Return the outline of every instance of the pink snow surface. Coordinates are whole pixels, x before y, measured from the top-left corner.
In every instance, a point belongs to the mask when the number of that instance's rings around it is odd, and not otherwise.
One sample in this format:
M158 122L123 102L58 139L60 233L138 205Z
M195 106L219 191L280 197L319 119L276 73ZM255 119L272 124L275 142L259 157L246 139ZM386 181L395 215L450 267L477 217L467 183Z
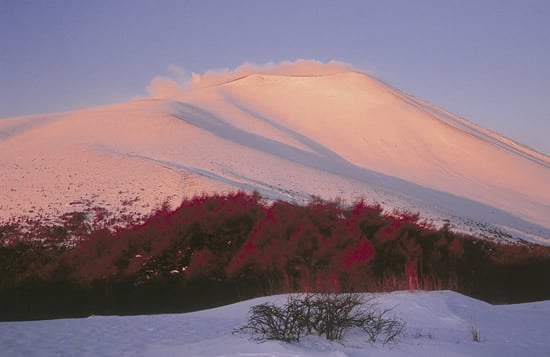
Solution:
M504 232L514 237L550 245L550 158L364 74L337 64L321 66L301 63L256 72L250 70L195 76L193 82L185 87L158 81L151 85L155 98L60 114L39 115L0 120L0 220L27 215L55 216L92 205L102 206L113 212L147 213L167 200L175 206L184 198L203 193L223 193L238 189L258 191L269 199L287 199L305 203L312 194L328 199L339 197L349 202L361 197L380 203L387 210L400 209L416 211L439 226L448 219L455 229L489 236L492 232Z

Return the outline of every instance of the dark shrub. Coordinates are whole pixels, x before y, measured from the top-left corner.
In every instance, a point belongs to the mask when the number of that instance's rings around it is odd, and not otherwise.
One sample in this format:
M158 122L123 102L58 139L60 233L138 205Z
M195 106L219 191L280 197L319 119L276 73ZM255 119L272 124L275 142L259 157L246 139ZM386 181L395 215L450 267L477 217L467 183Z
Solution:
M315 294L300 296L289 296L287 303L281 307L268 303L253 306L250 311L247 324L236 331L250 334L257 340L278 340L286 342L298 342L303 335L316 334L332 341L340 341L344 339L346 333L352 329L360 329L366 333L369 341L373 343L380 341L385 344L396 341L403 331L405 324L402 320L386 316L391 309L379 310L372 304L370 299L364 299L360 294Z

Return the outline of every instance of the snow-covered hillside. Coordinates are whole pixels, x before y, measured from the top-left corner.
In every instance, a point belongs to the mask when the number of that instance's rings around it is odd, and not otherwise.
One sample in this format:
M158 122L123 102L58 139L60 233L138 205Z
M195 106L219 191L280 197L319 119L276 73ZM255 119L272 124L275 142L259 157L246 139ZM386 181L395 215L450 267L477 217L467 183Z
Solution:
M287 301L285 296L260 298L214 309L184 314L119 317L115 316L93 316L89 318L23 322L0 322L0 356L156 356L366 356L546 356L550 354L548 319L550 315L550 301L504 306L495 306L449 291L434 292L396 292L376 295L375 302L382 307L396 307L391 313L407 322L405 332L398 343L385 345L368 343L366 337L359 332L351 332L342 343L330 342L320 337L308 337L295 344L287 344L274 341L259 343L242 334L232 334L233 329L241 327L246 321L248 311L251 306L268 301L283 305ZM479 332L480 342L473 342L471 331L473 327Z
M335 70L301 75L294 70L255 73L197 84L158 99L137 100L128 103L61 114L44 115L0 120L0 219L23 216L58 216L62 213L99 206L114 212L148 213L168 198L175 205L184 197L202 193L223 192L239 189L258 191L267 198L305 202L314 194L330 200L338 197L350 202L360 197L381 203L384 208L418 211L439 226L448 220L456 229L477 234L507 239L511 236L550 245L550 158L527 148L387 85L365 74L349 70Z

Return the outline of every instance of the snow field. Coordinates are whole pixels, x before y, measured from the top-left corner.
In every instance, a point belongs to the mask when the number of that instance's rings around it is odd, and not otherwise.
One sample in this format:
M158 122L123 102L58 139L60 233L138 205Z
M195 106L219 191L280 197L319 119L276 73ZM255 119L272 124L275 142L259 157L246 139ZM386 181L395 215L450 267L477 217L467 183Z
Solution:
M550 301L514 305L494 306L450 291L418 292L376 293L374 301L381 307L395 307L392 314L406 321L406 331L398 343L385 345L368 343L365 336L357 332L348 334L342 343L328 341L321 337L307 336L300 343L290 344L274 341L260 343L251 339L247 335L231 333L234 329L244 324L250 307L267 301L281 305L286 302L286 295L281 295L255 299L213 309L182 314L135 316L94 316L82 319L65 319L59 320L0 323L0 356L234 356L366 356L548 356L550 352L550 329L548 322L550 315ZM472 325L480 332L481 342L473 342L471 334Z

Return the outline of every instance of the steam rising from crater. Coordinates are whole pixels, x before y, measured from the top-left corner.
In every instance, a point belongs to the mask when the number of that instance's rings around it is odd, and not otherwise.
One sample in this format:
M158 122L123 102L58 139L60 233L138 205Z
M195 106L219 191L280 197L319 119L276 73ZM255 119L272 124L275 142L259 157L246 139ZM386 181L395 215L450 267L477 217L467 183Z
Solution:
M174 78L158 76L153 79L148 87L149 92L151 97L162 99L179 99L185 96L185 93L194 89L214 86L222 84L254 73L259 74L269 74L291 76L316 76L329 75L354 70L353 66L344 62L332 61L325 63L319 61L299 59L295 61L285 61L278 63L271 62L266 64L261 65L250 63L246 63L234 69L210 70L202 74L193 73L189 76L184 75L186 71L176 66L170 66L169 70Z

